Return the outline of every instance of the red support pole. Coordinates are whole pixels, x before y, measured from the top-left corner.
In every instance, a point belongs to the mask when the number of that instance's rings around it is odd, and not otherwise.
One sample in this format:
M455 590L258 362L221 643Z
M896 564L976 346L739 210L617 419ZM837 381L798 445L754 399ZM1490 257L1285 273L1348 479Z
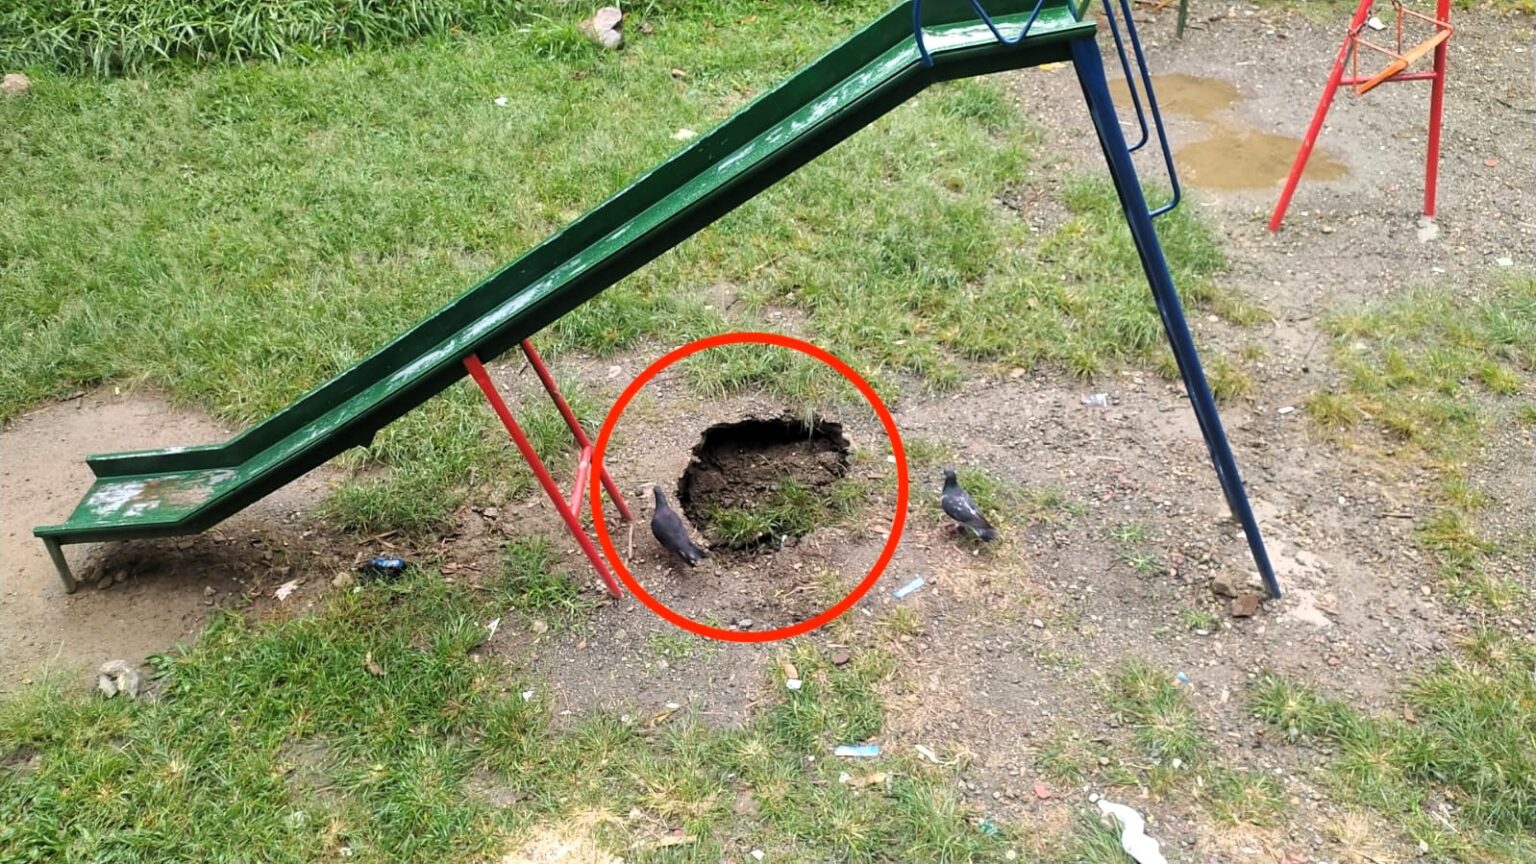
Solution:
M590 476L590 471L593 452L594 447L588 446L581 449L578 466L569 505L573 512L579 517L582 507L585 492Z
M521 344L522 350L563 417L567 425L581 448L590 451L592 444L574 413L562 396L552 376L530 341L525 339ZM624 521L632 521L632 515L620 491L605 468L600 472L604 486ZM584 489L585 483L580 484Z
M1336 57L1328 81L1298 153L1278 202L1268 224L1268 231L1278 232L1284 216L1324 122L1328 110L1343 77L1345 63L1351 52L1353 40L1369 14L1374 0L1361 0L1351 21L1348 33Z
M622 593L618 583L582 526L573 508L567 505L566 499L545 467L492 382L477 355L471 354L463 359L463 364L502 422L543 488L561 515L569 531L576 539L612 595L616 597Z
M1434 71L1431 95L1425 183L1424 215L1429 218L1435 217L1438 173L1440 154L1443 99L1446 79L1449 40L1445 39L1436 47L1434 55ZM1451 0L1438 0L1436 18L1442 22L1449 23Z

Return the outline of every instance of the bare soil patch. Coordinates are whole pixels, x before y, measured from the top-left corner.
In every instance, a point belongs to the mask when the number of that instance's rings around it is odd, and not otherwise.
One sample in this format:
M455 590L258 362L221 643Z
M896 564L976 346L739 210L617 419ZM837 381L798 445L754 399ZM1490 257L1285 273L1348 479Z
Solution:
M317 568L328 572L336 566L334 551L304 513L321 499L333 476L327 470L313 473L208 533L189 537L65 547L77 578L83 583L74 595L66 594L47 553L30 531L36 525L64 520L93 479L84 457L95 453L207 443L227 438L231 430L205 416L178 409L156 394L99 392L38 409L0 430L0 690L53 673L72 675L85 688L94 679L80 671L114 658L136 663L179 642L196 637L218 606L244 601L246 594Z

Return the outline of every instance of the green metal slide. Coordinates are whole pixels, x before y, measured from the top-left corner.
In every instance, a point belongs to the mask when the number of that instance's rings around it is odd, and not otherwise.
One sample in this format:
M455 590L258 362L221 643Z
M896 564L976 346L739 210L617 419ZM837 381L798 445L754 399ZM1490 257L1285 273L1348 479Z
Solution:
M966 0L926 0L922 10L932 67L922 63L913 33L912 4L907 0L595 208L347 370L274 415L222 444L90 456L87 461L97 479L65 523L37 527L69 591L75 587L60 546L65 544L186 534L205 530L349 448L369 444L376 431L464 377L463 359L473 353L486 361L510 349L935 82L1070 59L1069 41L1094 37L1094 23L1079 20L1069 0L1046 0L1023 43L1002 45ZM1035 0L987 0L996 24L1014 33L1036 7Z

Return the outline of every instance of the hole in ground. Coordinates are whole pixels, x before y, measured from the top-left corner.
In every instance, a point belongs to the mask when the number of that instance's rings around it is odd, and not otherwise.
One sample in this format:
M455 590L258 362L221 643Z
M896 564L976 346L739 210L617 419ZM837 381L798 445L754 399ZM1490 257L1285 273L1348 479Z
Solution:
M756 550L775 547L780 537L798 538L812 531L835 512L834 487L849 473L850 445L841 424L817 418L808 421L787 416L772 419L752 418L707 427L692 452L693 457L680 482L677 497L686 516L715 549Z

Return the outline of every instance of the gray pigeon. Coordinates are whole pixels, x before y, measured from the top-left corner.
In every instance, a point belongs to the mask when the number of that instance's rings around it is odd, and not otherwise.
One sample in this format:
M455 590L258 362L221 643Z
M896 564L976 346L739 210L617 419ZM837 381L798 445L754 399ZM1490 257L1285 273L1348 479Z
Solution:
M944 471L945 480L941 500L942 507L946 514L962 527L969 530L982 541L993 541L999 536L996 530L987 520L970 494L958 484L955 471L947 467Z
M654 511L651 523L652 533L661 545L682 559L691 567L696 566L697 562L707 557L707 553L692 541L680 517L669 505L660 486L653 486L654 500Z

